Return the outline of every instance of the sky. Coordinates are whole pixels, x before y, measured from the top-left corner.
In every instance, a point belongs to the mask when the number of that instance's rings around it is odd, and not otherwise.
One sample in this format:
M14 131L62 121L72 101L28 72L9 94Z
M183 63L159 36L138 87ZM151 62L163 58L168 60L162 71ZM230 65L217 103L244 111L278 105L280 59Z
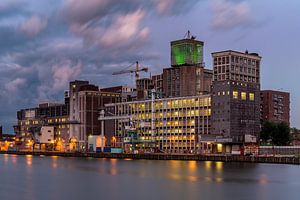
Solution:
M16 111L23 108L34 107L40 102L49 101L63 101L63 92L68 89L68 82L77 79L87 80L101 87L113 86L123 84L132 85L134 79L131 75L111 76L112 72L121 70L138 60L142 66L148 66L152 74L160 73L164 67L170 67L170 41L183 38L188 29L200 40L205 42L204 51L205 63L207 68L212 68L211 52L229 50L256 52L262 56L261 73L261 88L286 91L291 93L291 126L300 128L300 64L299 60L300 54L300 0L294 0L283 1L279 0L41 0L0 0L0 125L4 125L4 132L13 133L12 125L16 124Z

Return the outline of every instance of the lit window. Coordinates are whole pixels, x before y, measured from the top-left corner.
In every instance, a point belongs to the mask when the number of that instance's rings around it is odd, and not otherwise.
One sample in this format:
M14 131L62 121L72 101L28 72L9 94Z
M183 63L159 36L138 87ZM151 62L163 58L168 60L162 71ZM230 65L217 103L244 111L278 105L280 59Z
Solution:
M254 93L249 93L249 97L250 101L254 101L254 96L255 98Z
M242 100L246 100L248 98L246 96L246 92L241 92L241 98Z
M233 99L238 99L238 91L233 91Z

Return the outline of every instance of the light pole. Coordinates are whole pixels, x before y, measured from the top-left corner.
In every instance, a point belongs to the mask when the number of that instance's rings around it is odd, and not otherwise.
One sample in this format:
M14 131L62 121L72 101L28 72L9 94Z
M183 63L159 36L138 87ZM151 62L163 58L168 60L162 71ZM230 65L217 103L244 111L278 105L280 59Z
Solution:
M104 120L102 120L101 123L101 137L102 143L101 148L101 152L104 152ZM100 112L100 117L104 118L105 112L106 111L102 110Z

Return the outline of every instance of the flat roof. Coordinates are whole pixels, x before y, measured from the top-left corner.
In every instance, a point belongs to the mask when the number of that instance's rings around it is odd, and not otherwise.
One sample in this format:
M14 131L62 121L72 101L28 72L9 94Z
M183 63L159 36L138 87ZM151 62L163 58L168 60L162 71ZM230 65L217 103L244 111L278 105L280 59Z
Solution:
M245 52L241 52L233 50L223 50L225 51L220 51L211 53L212 55L216 54L229 53L229 54L232 53L240 54L246 56L244 55L256 57L262 58L261 57L258 53L252 52L247 53Z
M186 43L193 43L198 44L196 43L204 45L204 43L205 42L194 39L181 39L179 40L175 40L170 42L171 44L172 45Z

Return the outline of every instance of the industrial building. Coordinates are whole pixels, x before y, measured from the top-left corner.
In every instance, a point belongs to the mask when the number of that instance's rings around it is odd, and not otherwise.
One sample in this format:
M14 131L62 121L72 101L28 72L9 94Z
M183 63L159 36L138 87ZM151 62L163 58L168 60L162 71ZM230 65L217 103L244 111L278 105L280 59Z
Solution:
M264 90L260 92L261 96L261 118L262 122L269 121L271 121L277 123L284 122L288 124L290 124L290 95L288 92L269 90Z
M196 65L203 63L203 50L204 42L196 40L195 36L190 35L190 31L188 31L185 38L180 40L172 41L171 42L171 65L172 67L176 66L187 65L189 66Z
M121 97L120 93L106 92L99 90L98 86L93 85L86 81L74 80L76 81L70 82L70 89L69 87L70 95L70 110L69 121L76 121L79 123L70 124L70 139L77 143L76 149L84 150L86 148L89 135L100 135L101 126L98 120L99 114L99 109L104 108L104 104L111 103L121 102Z
M44 146L37 147L41 149L46 149L47 145L52 147L50 149L64 150L69 142L69 127L71 123L69 120L69 103L41 103L38 107L19 110L17 113L17 117L18 121L16 126L14 126L15 131L16 135L16 144L21 148L29 149L33 148L35 144L40 143L38 139L41 135L43 128L50 127L53 133L53 137L46 142L44 142ZM68 98L65 98L66 102L68 102Z
M105 135L108 134L113 135L116 141L116 147L124 147L124 139L126 136L126 128L132 126L137 132L141 145L146 146L154 142L155 146L164 152L180 153L195 152L199 150L200 148L198 143L200 135L206 134L210 134L210 130L211 100L210 95L200 95L196 96L167 98L129 102L124 102L105 105L105 112L108 119L115 121L115 127L112 134L106 130Z
M209 94L211 91L211 89L213 74L212 70L205 69L202 64L193 65L189 66L185 65L168 68L163 69L163 92L164 96L169 97L194 96L196 95Z
M108 92L115 93L119 93L121 97L121 101L124 102L137 100L137 95L136 88L131 87L127 86L121 86L121 85L119 86L110 87L102 88L99 90L102 92Z
M70 150L86 151L89 138L98 138L102 145L125 149L127 148L148 150L146 148L157 148L163 152L174 153L232 153L239 154L243 145L250 143L257 144L260 132L261 120L282 121L289 122L289 94L275 91L260 91L260 64L261 58L257 53L241 52L229 50L212 53L213 65L213 70L206 69L203 60L203 52L204 42L196 40L188 31L186 39L171 41L171 67L163 69L163 73L147 78L140 78L139 73L148 71L148 67L142 67L136 62L135 69L128 68L112 73L116 75L130 73L134 73L136 80L136 88L121 86L102 88L91 84L87 81L76 80L69 83L69 92L65 92L65 104L59 105L41 104L39 108L25 109L18 112L18 125L16 129L24 142L26 136L32 136L35 125L45 125L54 126L54 139L61 135L71 144ZM50 114L61 106L63 113ZM96 146L95 140L92 146Z
M226 51L212 53L213 61L214 79L212 89L212 134L222 135L227 138L231 138L233 143L244 143L246 135L256 137L256 141L258 141L260 130L260 62L261 58L258 54L245 52L245 53L230 50Z

